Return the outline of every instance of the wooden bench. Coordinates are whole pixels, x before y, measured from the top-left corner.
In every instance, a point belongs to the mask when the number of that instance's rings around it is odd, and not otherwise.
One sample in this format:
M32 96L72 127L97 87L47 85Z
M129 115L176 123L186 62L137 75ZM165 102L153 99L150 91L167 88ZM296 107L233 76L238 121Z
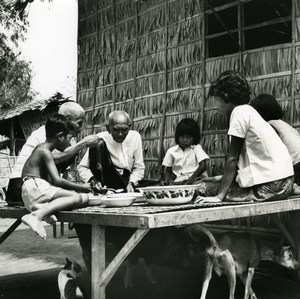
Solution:
M64 222L90 224L92 228L92 293L92 299L104 299L106 286L124 260L150 229L172 226L190 225L189 224L254 216L270 214L274 214L282 212L291 212L300 210L300 197L290 197L289 199L273 202L234 204L195 204L173 207L152 207L139 205L126 208L117 208L89 207L82 209L71 211L64 211L57 214L58 220ZM107 267L105 267L105 226L128 227L137 229L127 242ZM20 218L28 212L23 208L11 208L3 205L0 209L0 218L14 218L18 220L1 236L2 240L4 234L7 238L20 222ZM298 253L300 247L297 233L297 239L294 240L294 245ZM295 215L295 226L299 229L300 218Z

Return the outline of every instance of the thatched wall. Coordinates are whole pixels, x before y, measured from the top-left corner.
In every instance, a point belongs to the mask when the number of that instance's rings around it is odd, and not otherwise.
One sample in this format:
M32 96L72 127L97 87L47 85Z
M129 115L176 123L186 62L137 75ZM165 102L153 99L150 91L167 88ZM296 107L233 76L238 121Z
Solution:
M105 129L104 124L109 113L115 109L125 109L133 118L133 128L139 131L143 137L146 177L156 178L159 176L161 161L167 149L174 144L174 129L179 120L186 117L193 117L200 125L202 136L202 145L211 158L211 171L217 175L223 169L227 143L226 129L227 120L215 110L213 99L206 100L209 83L223 71L229 69L237 69L244 73L250 82L253 96L263 92L273 94L281 103L285 112L285 119L294 126L300 126L300 95L300 8L299 1L292 0L292 12L290 18L292 29L292 42L246 51L242 48L233 54L208 58L205 31L205 15L211 12L204 5L204 1L180 0L98 0L80 0L79 5L79 22L78 91L78 101L86 109L86 124L82 136ZM240 4L245 1L234 1Z

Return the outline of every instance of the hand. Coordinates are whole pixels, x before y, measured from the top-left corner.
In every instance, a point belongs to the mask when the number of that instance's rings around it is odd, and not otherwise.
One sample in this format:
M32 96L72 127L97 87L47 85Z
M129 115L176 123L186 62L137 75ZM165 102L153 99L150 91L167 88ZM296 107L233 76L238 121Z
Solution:
M84 137L81 141L86 147L90 147L96 145L97 145L97 144L101 138L99 137L95 134L92 135L91 135Z
M89 181L90 187L95 191L100 191L102 188L102 184L94 177L92 177Z
M129 182L126 188L126 191L129 192L134 192L134 190L135 192L134 187L132 182Z
M194 202L195 203L219 203L223 201L218 197L217 196L213 197L208 197L198 196Z
M90 184L88 183L84 183L86 184L81 185L82 189L81 192L88 193L92 192L92 189Z

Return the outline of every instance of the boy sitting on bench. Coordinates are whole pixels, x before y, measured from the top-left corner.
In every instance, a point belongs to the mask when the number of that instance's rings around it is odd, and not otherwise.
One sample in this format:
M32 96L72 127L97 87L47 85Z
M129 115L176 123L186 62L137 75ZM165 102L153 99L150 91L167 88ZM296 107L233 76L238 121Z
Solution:
M56 167L52 153L54 149L62 151L68 146L73 134L74 129L72 125L65 116L59 114L55 114L47 120L45 127L46 131L46 141L35 148L31 155L26 162L23 169L22 174L23 183L22 188L22 198L25 206L31 213L22 217L22 222L27 225L41 237L46 239L46 232L42 222L43 219L49 223L57 221L56 217L52 215L61 210L77 208L88 205L88 195L76 192L82 192L87 193L91 192L91 188L89 184L80 185L61 178Z

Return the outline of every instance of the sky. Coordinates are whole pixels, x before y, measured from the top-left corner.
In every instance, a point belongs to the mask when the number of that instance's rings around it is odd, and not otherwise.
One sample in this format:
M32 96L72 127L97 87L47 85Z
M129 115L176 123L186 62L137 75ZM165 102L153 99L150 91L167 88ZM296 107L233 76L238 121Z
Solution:
M34 0L27 9L29 26L26 40L22 46L22 55L24 59L31 62L33 74L32 86L33 90L37 92L37 99L46 99L52 96L57 92L61 93L66 97L71 97L76 101L76 86L77 64L77 0L53 0L49 4L48 0Z

